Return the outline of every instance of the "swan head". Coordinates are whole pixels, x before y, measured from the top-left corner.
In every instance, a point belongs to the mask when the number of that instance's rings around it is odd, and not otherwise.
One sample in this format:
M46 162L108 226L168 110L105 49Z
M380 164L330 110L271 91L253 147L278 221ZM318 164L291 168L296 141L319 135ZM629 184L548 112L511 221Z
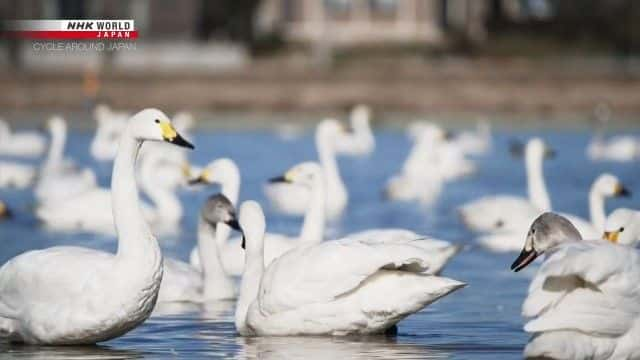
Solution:
M613 243L629 246L635 246L640 240L640 212L633 210L624 208L620 208L612 212L606 219L603 238Z
M555 151L548 146L541 138L536 137L529 140L526 145L525 150L525 157L528 159L534 159L532 158L538 159L551 158L555 157Z
M511 266L511 270L517 272L523 269L540 255L550 250L563 243L582 240L581 235L571 222L562 216L551 212L546 212L541 215L532 223L527 234L525 244L523 249L518 257Z
M134 115L129 122L129 133L136 139L144 141L148 140L155 141L164 141L179 146L194 149L193 145L182 137L175 129L171 121L162 111L155 109L145 109Z
M47 128L52 134L55 133L57 134L66 132L67 126L65 119L58 115L54 115L47 120Z
M606 173L599 176L594 182L593 186L593 190L604 196L609 197L616 197L621 196L626 197L631 195L631 193L622 183L617 177L611 174Z
M216 194L209 197L203 206L201 212L201 217L209 224L214 227L219 223L223 223L229 225L233 230L241 231L241 229L236 214L234 206L228 198L221 194Z
M266 228L266 224L264 214L260 205L255 201L245 201L240 205L239 220L239 224L243 234L242 247L246 252L257 253L262 252L263 246L263 239Z
M315 162L305 162L294 166L282 175L268 180L272 183L281 183L298 184L310 188L314 186L314 183L318 178L323 176L322 166Z
M173 123L177 130L182 132L186 132L192 129L194 122L194 118L191 112L184 111L180 111L174 115L173 119Z
M239 182L239 178L240 176L238 167L233 160L226 158L220 158L222 159L217 159L208 164L200 173L197 177L189 180L189 185L202 184L219 184L221 185L232 182Z
M354 107L351 113L351 123L354 128L363 128L368 126L372 111L369 106L363 104L359 104Z
M96 105L93 112L95 120L100 124L103 120L107 120L111 115L111 110L108 105L104 104L100 104Z
M326 139L335 142L337 137L345 136L348 134L348 130L346 126L338 120L332 118L328 118L321 121L318 125L316 129L316 139Z
M12 217L12 213L7 206L3 201L0 201L0 219L10 218Z

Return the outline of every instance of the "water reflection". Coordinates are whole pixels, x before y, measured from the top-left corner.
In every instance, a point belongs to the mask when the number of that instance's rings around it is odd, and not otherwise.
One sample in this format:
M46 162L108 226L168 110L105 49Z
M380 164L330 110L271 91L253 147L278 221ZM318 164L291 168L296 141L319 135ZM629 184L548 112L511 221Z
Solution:
M236 358L241 359L314 359L320 360L333 359L423 359L442 359L451 356L448 352L432 349L426 346L413 344L398 343L394 337L376 336L374 337L343 338L327 337L263 337L237 338L236 342L242 346Z
M139 351L114 349L107 346L64 346L60 347L46 346L39 346L16 344L12 344L0 342L0 353L2 353L4 358L8 356L23 359L45 359L49 360L64 359L80 360L83 359L111 359L115 360L122 359L139 359L145 357L145 354Z

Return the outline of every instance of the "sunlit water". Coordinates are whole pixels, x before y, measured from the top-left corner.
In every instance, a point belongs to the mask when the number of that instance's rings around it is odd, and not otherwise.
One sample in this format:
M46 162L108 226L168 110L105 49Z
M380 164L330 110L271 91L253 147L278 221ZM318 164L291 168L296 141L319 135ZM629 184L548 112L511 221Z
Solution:
M368 228L393 227L405 228L465 245L465 249L445 268L444 275L468 283L468 287L450 295L400 323L397 337L324 338L243 338L236 335L233 323L233 302L210 304L203 308L179 304L164 308L131 333L95 347L42 347L11 345L0 342L0 353L22 358L62 359L75 358L194 358L203 357L222 358L299 359L446 358L471 359L520 358L528 337L522 330L520 308L532 271L516 274L508 271L515 254L492 254L474 245L473 236L462 227L454 210L460 204L483 195L498 193L525 194L525 178L522 161L510 157L506 151L508 140L515 138L525 139L533 133L496 133L493 153L477 160L480 170L475 176L448 184L437 203L429 210L410 203L391 203L383 200L381 192L386 180L399 169L410 145L401 132L381 131L377 133L377 151L367 158L340 158L342 174L350 193L349 207L340 223L331 226L331 235L337 236ZM215 158L227 156L238 162L242 175L241 199L255 199L266 205L262 189L264 181L298 162L316 158L311 134L297 140L287 142L268 132L201 132L194 138L197 149L190 156L194 163L202 165ZM585 132L555 132L540 133L558 152L558 157L545 163L545 173L555 209L587 217L587 191L594 178L603 171L615 172L632 190L640 189L637 164L590 163L583 154L590 135ZM17 217L11 221L0 224L0 263L26 250L64 244L88 246L112 251L116 248L113 239L85 234L63 235L40 230L31 212L33 199L29 191L14 191L4 189L0 194L15 210ZM179 237L160 239L168 255L184 259L195 242L196 212L206 196L218 191L212 187L199 192L183 190L180 195L187 210ZM87 150L91 134L74 132L70 135L67 150L78 162L96 168L102 185L109 183L110 165L93 163ZM298 231L300 220L279 216L265 206L269 231L293 234ZM609 209L620 206L639 207L636 200L610 200Z

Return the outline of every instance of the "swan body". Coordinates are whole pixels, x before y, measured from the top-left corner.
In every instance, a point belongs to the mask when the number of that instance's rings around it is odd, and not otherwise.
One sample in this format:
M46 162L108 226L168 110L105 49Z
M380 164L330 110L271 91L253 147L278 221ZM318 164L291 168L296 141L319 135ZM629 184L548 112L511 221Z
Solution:
M38 180L36 184L34 193L37 201L41 203L61 201L82 193L97 186L96 175L89 169L78 169L71 161L64 159L64 149L66 141L67 131L67 126L65 120L59 117L54 117L48 121L48 127L51 134L51 141L49 150L44 163L41 168Z
M117 152L118 145L118 141L127 124L128 114L119 112L115 112L106 105L100 104L94 110L94 118L96 121L96 129L95 134L90 146L90 152L93 158L99 161L110 161L114 159Z
M175 302L179 301L198 302L233 299L237 296L235 286L232 280L224 271L220 262L217 240L217 227L223 224L227 224L238 229L235 211L232 204L224 195L218 194L209 198L202 208L199 216L198 229L198 249L202 254L201 258L204 259L202 268L196 268L187 263L174 259L164 258L164 274L158 297L158 302Z
M540 138L533 138L527 143L525 151L525 160L528 188L528 198L507 195L491 196L486 196L465 204L457 209L462 222L466 227L475 232L487 232L511 230L525 231L533 219L541 213L551 209L551 204L544 179L543 172L543 158L551 152Z
M541 254L546 254L546 258L530 285L528 295L523 305L523 316L529 319L524 329L533 336L524 353L525 357L589 359L634 358L640 353L640 346L636 340L640 333L640 290L637 285L640 280L640 255L636 250L602 241L583 241L577 231L566 218L546 212L533 223L527 235L525 246L512 268L517 272Z
M0 188L14 188L23 189L34 183L36 176L36 170L31 166L14 162L0 161Z
M62 246L26 252L10 260L0 268L0 334L12 341L34 344L63 345L92 344L108 340L126 333L141 324L151 313L155 304L162 277L162 255L157 242L141 215L138 205L138 194L134 178L135 162L140 145L144 140L168 141L177 145L192 146L176 133L166 115L156 109L146 109L133 116L121 138L112 176L113 214L118 232L118 246L116 254L78 247Z
M299 247L281 256L264 269L262 238L264 234L265 222L260 206L254 202L244 202L240 211L240 225L245 233L247 258L235 315L236 328L242 336L299 335L338 335L383 333L403 319L442 297L464 286L462 282L423 273L430 267L422 255L422 250L409 242L391 244L356 241L349 238Z
M35 132L29 132L25 131L17 133L16 132L12 132L8 124L4 119L0 119L0 155L15 156L36 157L42 155L46 149L46 140L42 135Z
M353 131L353 135L348 136L341 140L336 142L336 152L340 154L355 156L362 156L370 154L375 150L375 139L370 125L371 109L365 105L357 105L352 110L350 118L350 124Z
M315 138L320 164L321 162L326 178L326 188L327 192L326 209L327 218L331 220L338 218L342 213L346 207L348 202L348 193L340 175L338 165L336 159L336 144L344 139L346 135L338 122L332 119L326 119L319 124L316 130ZM265 194L274 208L278 211L288 215L295 215L297 216L305 214L309 201L311 195L308 189L303 186L288 184L270 184L265 187Z
M597 161L608 161L625 162L632 161L640 157L640 139L633 136L625 135L612 137L606 140L604 139L602 134L596 133L587 148L587 156L590 160Z
M387 199L397 201L417 201L421 204L426 205L431 205L438 199L443 187L443 180L438 174L428 173L415 176L409 176L405 174L398 174L389 179L384 191L384 195Z

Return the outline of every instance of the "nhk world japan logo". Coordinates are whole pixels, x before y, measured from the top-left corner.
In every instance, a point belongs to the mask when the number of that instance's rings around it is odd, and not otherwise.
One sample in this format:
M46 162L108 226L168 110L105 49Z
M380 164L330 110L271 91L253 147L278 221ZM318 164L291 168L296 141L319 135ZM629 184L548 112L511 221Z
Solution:
M6 22L2 33L4 37L39 40L91 40L102 39L107 40L111 39L116 40L134 40L138 38L138 32L135 28L134 24L134 20L12 20Z

